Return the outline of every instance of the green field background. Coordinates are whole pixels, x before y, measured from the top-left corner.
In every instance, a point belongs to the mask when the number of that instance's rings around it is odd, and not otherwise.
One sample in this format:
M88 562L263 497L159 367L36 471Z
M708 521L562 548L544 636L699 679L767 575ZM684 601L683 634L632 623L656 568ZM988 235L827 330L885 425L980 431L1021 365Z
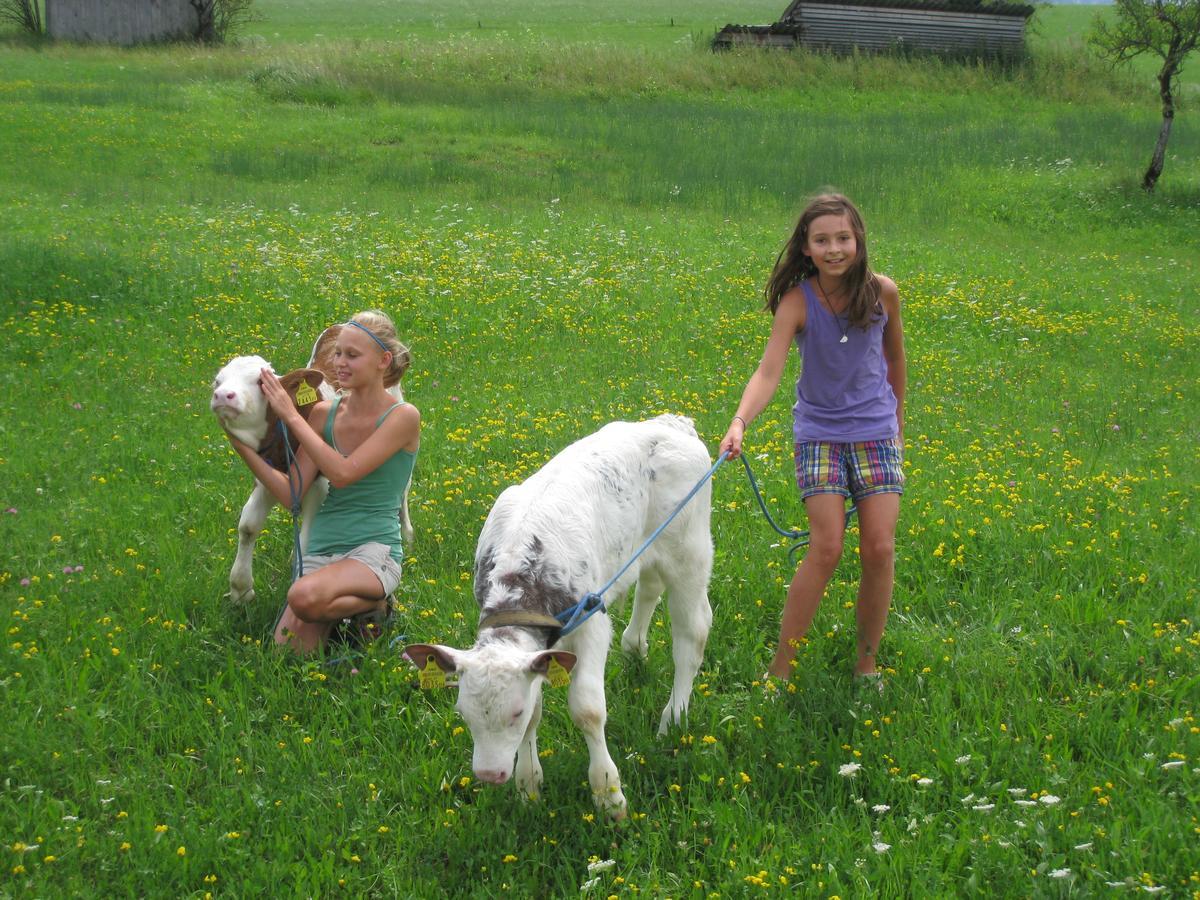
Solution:
M1150 65L1114 72L1085 49L1091 7L1040 7L1031 28L1029 60L1004 67L932 59L708 51L710 36L725 23L768 24L782 9L760 2L268 3L229 46L91 47L0 38L0 505L0 684L9 721L0 738L0 896L564 896L1061 897L1200 892L1196 338L1200 173L1195 60L1189 60L1165 169L1155 194L1138 188L1161 121ZM714 624L687 726L654 738L670 675L668 614L656 615L646 663L611 654L609 740L631 807L624 823L597 818L586 787L587 756L560 691L547 690L541 743L547 785L538 804L471 778L471 743L449 693L422 693L399 649L404 639L470 645L476 621L470 574L478 529L498 493L607 420L688 414L714 453L769 331L760 289L807 195L826 185L847 191L866 215L872 264L901 287L909 367L905 495L897 538L897 591L883 647L885 693L865 696L852 682L855 530L784 695L769 701L757 680L772 655L790 564L736 467L714 480ZM390 311L415 355L404 389L424 418L399 618L388 637L352 659L295 660L273 651L268 634L289 582L290 519L277 509L258 547L255 602L233 607L224 595L248 478L207 408L211 377L230 356L260 352L281 369L299 366L323 326L376 305ZM788 440L794 360L774 401L754 424L746 446L776 516L804 528Z

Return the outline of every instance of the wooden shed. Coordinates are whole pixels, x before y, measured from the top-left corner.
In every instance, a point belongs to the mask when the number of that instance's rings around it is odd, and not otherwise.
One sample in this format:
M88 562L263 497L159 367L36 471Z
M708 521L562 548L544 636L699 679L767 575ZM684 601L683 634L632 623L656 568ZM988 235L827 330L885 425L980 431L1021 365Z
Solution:
M793 0L776 24L768 26L727 25L712 42L715 49L739 45L805 47L843 53L856 51L917 51L959 56L1018 57L1025 53L1025 27L1035 8L1029 5L1006 3L979 3L968 0L823 0Z
M46 31L50 37L63 40L106 43L125 45L196 37L200 15L191 0L44 0Z

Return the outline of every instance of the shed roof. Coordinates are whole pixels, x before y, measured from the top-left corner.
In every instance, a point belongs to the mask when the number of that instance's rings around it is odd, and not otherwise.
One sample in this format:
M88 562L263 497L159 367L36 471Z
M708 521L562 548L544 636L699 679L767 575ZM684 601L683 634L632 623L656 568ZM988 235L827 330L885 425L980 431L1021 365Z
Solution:
M1035 12L1035 7L1026 4L996 2L982 3L971 0L852 0L853 5L893 9L909 9L1020 17L1027 18ZM804 5L846 5L847 0L792 0L781 16L780 22L800 21L800 7Z

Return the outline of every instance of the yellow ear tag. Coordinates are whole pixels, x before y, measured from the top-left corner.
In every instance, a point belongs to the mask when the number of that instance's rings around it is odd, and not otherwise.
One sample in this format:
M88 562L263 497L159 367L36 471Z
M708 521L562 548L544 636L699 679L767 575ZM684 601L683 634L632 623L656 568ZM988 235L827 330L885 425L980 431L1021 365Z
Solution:
M315 403L319 398L315 389L306 381L302 381L298 387L296 392L295 399L297 406L306 406Z
M570 682L570 674L556 659L552 658L548 666L547 675L550 683L552 687L557 688L567 686Z
M438 665L435 657L431 654L427 659L425 666L419 670L419 684L421 689L426 690L446 687L445 673Z

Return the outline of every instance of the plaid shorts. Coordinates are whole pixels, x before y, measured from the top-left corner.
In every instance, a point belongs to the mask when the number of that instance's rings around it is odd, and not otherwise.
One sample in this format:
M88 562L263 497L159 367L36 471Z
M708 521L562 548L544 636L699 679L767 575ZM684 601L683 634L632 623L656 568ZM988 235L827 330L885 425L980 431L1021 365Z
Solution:
M857 500L863 497L881 493L902 493L905 477L902 468L902 450L899 439L846 443L819 442L798 442L794 449L797 479L802 498L824 493L834 493Z

